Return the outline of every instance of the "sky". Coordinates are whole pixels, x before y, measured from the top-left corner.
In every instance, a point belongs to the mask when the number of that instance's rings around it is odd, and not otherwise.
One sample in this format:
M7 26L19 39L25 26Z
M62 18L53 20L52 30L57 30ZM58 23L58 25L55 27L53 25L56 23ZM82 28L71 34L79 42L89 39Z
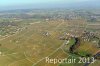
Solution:
M84 3L89 2L90 5L90 2L93 3L95 2L94 1L98 2L99 1L100 3L100 0L0 0L0 9L5 9L18 8L26 8L24 7L28 8L28 7L32 8L33 6L33 8L46 7L52 6L53 8L55 6L56 7L60 5L60 6L64 5L64 6L68 4L74 4L81 3L86 2ZM93 2L92 2L92 1L93 1Z
M66 3L73 3L73 2L84 2L84 1L89 1L89 0L0 0L0 6L13 6L13 5L16 6L16 5L27 5L27 4L41 4L41 3L63 3L63 2L66 2ZM90 1L91 1L91 0Z

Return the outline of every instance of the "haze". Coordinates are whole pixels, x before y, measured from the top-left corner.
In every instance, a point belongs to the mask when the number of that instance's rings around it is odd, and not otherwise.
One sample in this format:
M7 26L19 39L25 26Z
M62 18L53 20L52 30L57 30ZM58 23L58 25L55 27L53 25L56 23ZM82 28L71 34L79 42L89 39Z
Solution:
M1 0L0 3L0 9L3 10L16 9L20 9L33 8L62 8L75 7L99 7L100 6L99 3L100 1L98 0Z

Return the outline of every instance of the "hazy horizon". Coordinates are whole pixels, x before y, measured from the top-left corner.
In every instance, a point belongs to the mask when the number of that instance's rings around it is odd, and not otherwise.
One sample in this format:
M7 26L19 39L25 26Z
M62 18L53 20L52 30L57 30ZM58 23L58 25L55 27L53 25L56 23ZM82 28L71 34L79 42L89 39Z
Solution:
M39 9L44 8L97 8L95 7L99 8L100 6L99 2L100 4L100 0L34 0L36 1L30 0L3 0L1 1L0 2L0 10L5 10L20 9L26 9L30 8L28 9L33 8L38 8L36 9L41 8Z

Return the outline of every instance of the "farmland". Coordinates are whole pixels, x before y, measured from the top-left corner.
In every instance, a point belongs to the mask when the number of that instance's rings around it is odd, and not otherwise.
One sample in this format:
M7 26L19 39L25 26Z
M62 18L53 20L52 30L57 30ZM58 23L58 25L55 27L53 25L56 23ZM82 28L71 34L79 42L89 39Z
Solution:
M83 12L82 10L60 10L23 10L19 11L15 10L17 11L0 12L0 62L0 66L84 66L85 63L81 63L79 64L77 63L67 64L63 62L64 63L55 63L57 64L50 63L46 63L46 57L58 59L69 58L74 57L78 60L77 61L79 60L78 57L87 57L87 56L91 57L97 53L100 49L100 43L99 45L100 37L100 25L99 27L100 22L100 20L99 22L100 17L97 17L96 20L93 20L93 17L90 17L92 16L96 16L97 15L92 15L96 13L94 12L96 11L90 11L93 13L93 14L91 14L87 12ZM98 60L93 64L90 64L90 66L98 66L99 64L100 59L96 59ZM76 38L78 38L79 42L75 42ZM75 45L73 49L72 45ZM73 51L70 51L71 47ZM96 37L99 39L94 38L92 37ZM92 20L94 21L92 22L91 20ZM76 45L79 44L79 46ZM85 14L86 14L88 15L84 15ZM77 11L77 13L75 12Z

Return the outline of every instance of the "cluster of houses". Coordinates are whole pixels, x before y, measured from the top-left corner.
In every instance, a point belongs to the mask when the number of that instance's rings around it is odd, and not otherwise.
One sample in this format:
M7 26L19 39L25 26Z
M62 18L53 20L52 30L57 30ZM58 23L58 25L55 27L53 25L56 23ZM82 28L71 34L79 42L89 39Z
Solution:
M70 43L69 42L69 39L74 38L74 39L78 37L81 41L88 42L96 42L94 43L98 46L96 47L100 47L100 38L97 36L96 36L94 32L87 31L83 31L81 35L79 36L78 36L74 34L69 33L65 33L65 35L60 37L59 39L62 40L67 40L66 44Z
M100 48L100 38L97 36L96 36L94 32L89 32L85 31L83 32L81 37L83 41L89 41L90 42L91 41L96 44L98 45L96 46Z
M83 32L81 37L83 41L89 41L95 37L94 33L92 32L85 31Z

